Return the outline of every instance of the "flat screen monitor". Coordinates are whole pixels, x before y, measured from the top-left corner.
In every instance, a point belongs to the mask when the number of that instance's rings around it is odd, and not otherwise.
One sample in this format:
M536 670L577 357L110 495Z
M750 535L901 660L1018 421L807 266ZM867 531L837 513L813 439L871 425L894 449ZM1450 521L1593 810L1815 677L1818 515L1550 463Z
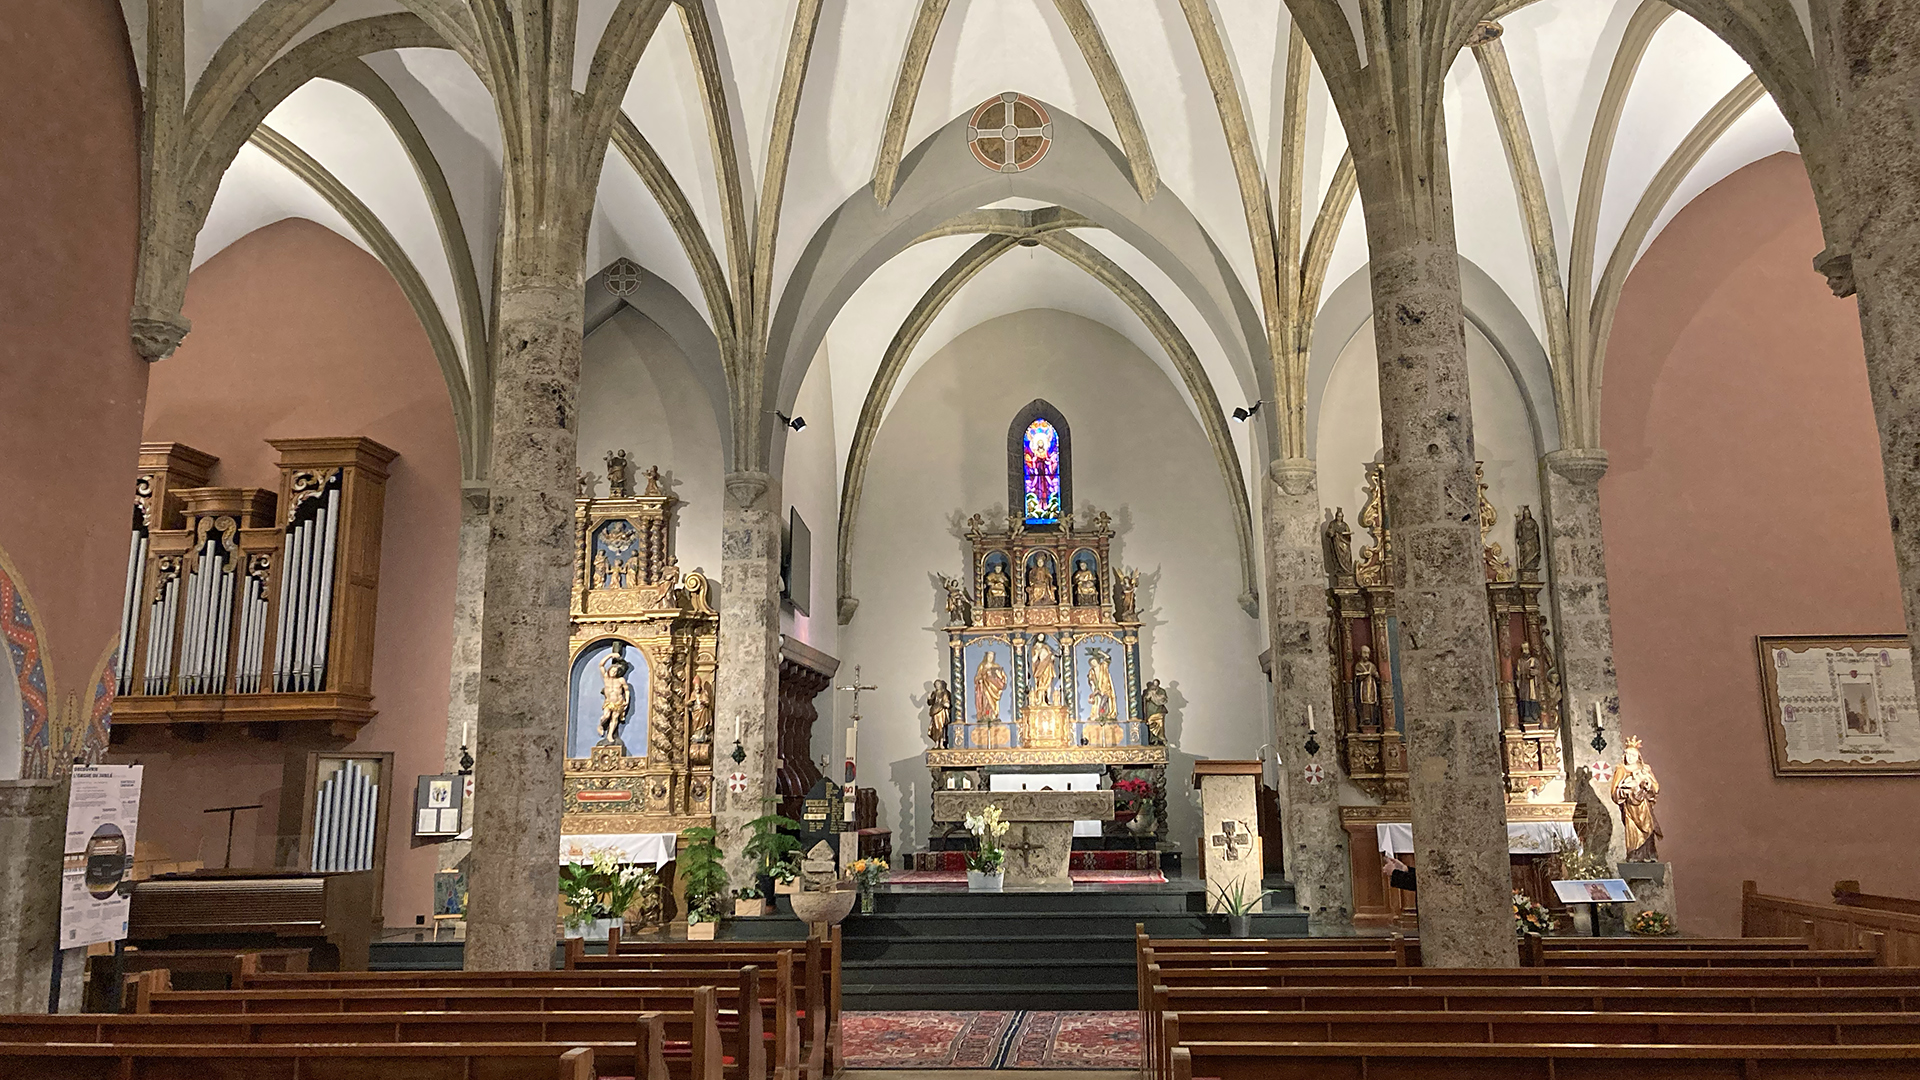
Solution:
M782 571L783 587L782 598L801 614L810 614L811 532L795 508L790 508L790 517L782 549Z

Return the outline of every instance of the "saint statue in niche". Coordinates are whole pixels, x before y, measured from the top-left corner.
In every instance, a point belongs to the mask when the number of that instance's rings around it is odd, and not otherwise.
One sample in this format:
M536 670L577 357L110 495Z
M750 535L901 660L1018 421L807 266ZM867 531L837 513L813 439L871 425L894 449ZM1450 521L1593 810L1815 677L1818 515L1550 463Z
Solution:
M1006 668L1000 667L992 652L985 652L976 669L973 682L974 702L974 720L981 723L993 723L999 720L1001 697L1005 690L1007 682Z
M1359 656L1354 665L1352 683L1352 690L1358 729L1364 733L1378 733L1381 729L1380 680L1378 666L1371 660L1371 648L1367 645L1360 645Z
M1051 706L1057 704L1053 691L1053 686L1057 673L1056 655L1043 635L1034 638L1028 649L1028 668L1030 679L1028 706Z
M945 680L936 680L928 695L929 726L928 737L937 749L946 746L947 728L950 721L953 700L951 691Z
M1098 576L1093 572L1091 560L1083 558L1076 561L1073 582L1075 604L1084 607L1098 606L1100 600L1099 595Z
M1090 661L1088 669L1088 722L1107 723L1115 721L1117 717L1115 692L1112 678L1110 653L1106 650L1088 647L1087 652Z
M624 657L625 643L615 642L607 656L598 665L603 678L603 709L598 728L601 739L600 745L622 745L619 732L631 709L632 689L627 677L633 667Z
M1654 814L1654 807L1660 788L1653 771L1641 755L1641 740L1636 736L1626 738L1623 764L1615 771L1611 796L1619 806L1625 830L1626 860L1633 862L1657 861L1656 841L1663 835Z
M991 563L985 578L985 587L984 598L986 607L992 609L1007 608L1010 603L1010 582L1003 563L996 561Z
M1141 693L1141 715L1148 728L1150 742L1155 745L1163 745L1165 741L1165 721L1168 711L1168 693L1157 678L1149 681Z
M1029 564L1026 579L1026 606L1031 607L1053 606L1056 602L1055 578L1048 559L1042 555Z
M1513 666L1515 697L1519 721L1522 728L1538 728L1541 721L1541 706L1539 698L1540 670L1539 659L1532 654L1530 643L1522 642Z

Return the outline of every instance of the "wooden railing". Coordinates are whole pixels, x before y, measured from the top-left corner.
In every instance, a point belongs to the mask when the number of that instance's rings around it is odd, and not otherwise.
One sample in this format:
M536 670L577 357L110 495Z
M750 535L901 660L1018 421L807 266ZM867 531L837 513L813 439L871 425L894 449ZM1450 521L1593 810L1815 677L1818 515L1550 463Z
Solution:
M1920 966L1920 905L1914 901L1859 893L1858 882L1846 881L1836 883L1834 902L1815 902L1759 893L1755 882L1743 882L1742 934L1748 937L1797 937L1809 940L1815 949L1860 948L1875 950L1880 964L1894 966Z

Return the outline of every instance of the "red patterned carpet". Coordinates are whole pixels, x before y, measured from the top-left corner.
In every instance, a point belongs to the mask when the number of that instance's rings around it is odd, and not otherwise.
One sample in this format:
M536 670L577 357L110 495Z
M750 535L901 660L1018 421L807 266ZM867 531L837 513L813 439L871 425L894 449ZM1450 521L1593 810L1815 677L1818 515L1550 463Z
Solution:
M1052 1012L965 1011L848 1012L843 1015L843 1043L847 1067L869 1069L1132 1070L1139 1066L1139 1037L1135 1013L1112 1011Z

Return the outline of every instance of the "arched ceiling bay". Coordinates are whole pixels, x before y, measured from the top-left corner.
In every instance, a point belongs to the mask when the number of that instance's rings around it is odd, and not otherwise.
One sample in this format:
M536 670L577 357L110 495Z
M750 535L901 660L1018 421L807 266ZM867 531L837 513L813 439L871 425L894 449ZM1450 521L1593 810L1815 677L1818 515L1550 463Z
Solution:
M1284 223L1296 211L1304 241L1344 156L1345 137L1317 71L1290 78L1290 53L1310 63L1279 0L827 0L807 54L790 55L805 0L676 0L643 53L623 105L628 121L679 191L691 229L619 152L609 154L590 240L589 270L625 256L680 292L713 323L714 295L696 268L703 259L723 276L722 301L740 302L754 228L772 229L771 305L795 285L809 239L851 198L870 191L893 122L904 153L993 94L1017 89L1094 129L1122 151L1151 159L1146 175L1193 213L1227 272L1253 297L1264 295L1249 219ZM1658 0L1537 0L1506 13L1496 47L1510 85L1503 102L1481 49L1463 51L1449 77L1446 107L1460 249L1514 300L1559 366L1575 362L1553 343L1688 198L1748 162L1792 145L1778 110L1766 99L1715 118L1750 72L1729 47L1684 14L1659 19ZM330 81L296 91L267 125L329 173L333 184L376 216L410 262L448 327L473 324L460 296L478 297L483 333L500 209L500 142L493 108L480 80L451 49L402 48L354 62L384 89L413 132L411 146L367 95ZM188 80L215 79L245 47L280 56L317 33L370 17L458 8L448 0L151 0L180 5ZM1106 321L1157 357L1164 354L1126 307L1056 254L1010 255L966 289L914 352L928 353L965 323L1023 307L1057 306ZM858 400L903 316L969 238L918 244L861 287L832 329L835 394ZM349 214L252 149L228 172L195 252L201 260L261 222L303 215L353 235ZM1142 285L1189 340L1219 399L1239 403L1254 395L1204 320L1155 263L1104 229L1074 231ZM1367 253L1357 200L1339 220L1326 277L1336 283L1364 266ZM803 68L784 186L767 187L783 80ZM576 86L617 0L580 0ZM149 0L122 0L143 73ZM1240 172L1216 95L1246 122ZM1556 312L1538 245L1549 245L1567 307ZM1533 159L1511 162L1503 139L1522 125ZM1610 154L1589 153L1595 131L1615 120ZM855 423L858 401L835 401L839 427ZM424 153L443 178L436 193L418 165ZM1537 175L1538 205L1530 207L1519 178ZM933 168L978 170L969 155ZM471 334L454 331L457 349L472 353ZM1591 243L1579 241L1582 213L1591 221ZM1217 35L1225 55L1202 48L1206 36ZM446 233L456 218L464 255ZM851 431L833 433L843 459ZM1249 215L1248 194L1268 204Z

